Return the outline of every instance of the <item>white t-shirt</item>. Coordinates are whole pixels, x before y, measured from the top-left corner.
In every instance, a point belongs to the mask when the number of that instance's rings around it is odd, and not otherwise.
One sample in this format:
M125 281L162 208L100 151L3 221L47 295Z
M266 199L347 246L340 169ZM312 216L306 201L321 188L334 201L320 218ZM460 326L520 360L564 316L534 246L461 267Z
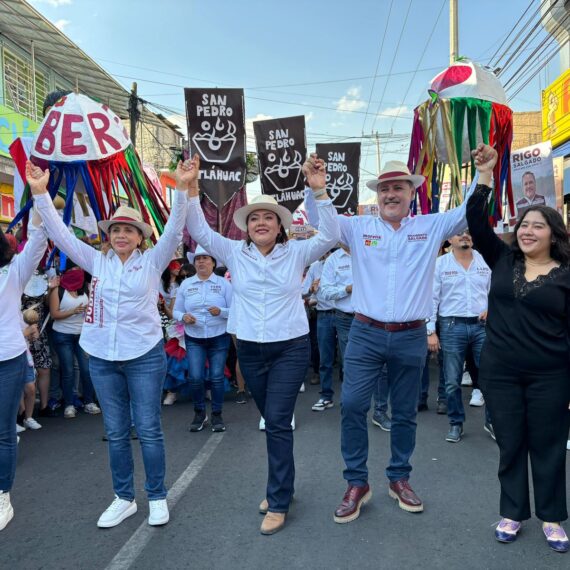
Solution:
M52 328L57 332L61 333L78 335L81 334L84 318L84 313L77 313L63 319L54 319ZM75 296L71 295L68 291L64 291L63 297L60 302L60 311L67 311L75 308L82 304L87 308L88 301L88 297L86 294Z

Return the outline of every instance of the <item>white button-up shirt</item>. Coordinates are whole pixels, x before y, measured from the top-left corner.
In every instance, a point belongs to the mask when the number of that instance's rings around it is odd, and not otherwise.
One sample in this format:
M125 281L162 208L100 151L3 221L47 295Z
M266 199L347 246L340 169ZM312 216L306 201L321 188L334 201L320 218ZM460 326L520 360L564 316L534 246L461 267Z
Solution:
M111 249L106 255L81 241L71 234L57 213L48 194L34 196L34 201L47 229L49 235L59 249L92 276L90 297L80 338L80 345L90 355L110 361L125 361L139 357L154 347L163 337L160 318L157 306L161 275L171 260L181 240L188 200L186 192L176 191L172 209L162 235L154 247L142 253L136 249L124 264Z
M473 258L468 269L464 268L452 252L439 257L436 262L433 290L433 312L427 327L428 331L434 330L438 314L442 317L478 317L487 309L491 275L491 270L478 252L473 250Z
M193 324L185 324L185 332L188 336L198 338L210 338L225 334L232 296L232 286L227 280L212 273L205 281L195 275L184 280L178 290L172 316L177 320L182 322L184 314L191 314L197 321ZM221 310L219 316L213 316L207 309L212 307L217 307Z
M325 262L320 284L324 298L328 300L333 301L336 309L343 312L350 313L354 312L352 304L352 295L346 292L346 286L351 285L353 281L352 270L352 256L340 248L328 257Z
M0 269L0 362L16 358L27 350L27 344L22 332L21 297L25 287L41 260L45 251L47 243L45 231L35 227L30 222L28 240L22 252L14 256L11 261Z
M284 244L276 244L273 250L265 257L252 242L249 246L246 241L230 240L211 230L204 218L199 199L195 197L189 200L187 229L195 241L229 269L232 281L233 295L227 327L228 332L236 334L238 339L262 343L287 340L299 337L310 332L302 298L303 270L336 244L340 238L336 212L330 200L316 200L321 220L320 230L316 237L301 241L290 240Z
M310 266L303 282L302 292L303 296L307 296L309 293L310 287L315 280L320 280L322 275L324 264L326 260L317 260ZM315 298L317 302L316 307L316 311L322 311L335 310L334 302L324 299L321 286L320 285L315 294L311 295L311 298Z
M406 322L427 319L432 315L432 287L437 253L443 241L467 228L466 213L467 196L462 205L445 213L413 216L409 215L401 221L401 226L396 230L379 216L338 216L341 233L341 241L349 247L352 256L353 276L352 304L356 312L382 322ZM320 220L315 219L314 200L310 193L305 193L305 206L311 225L318 227ZM475 188L478 176L472 182L468 196Z

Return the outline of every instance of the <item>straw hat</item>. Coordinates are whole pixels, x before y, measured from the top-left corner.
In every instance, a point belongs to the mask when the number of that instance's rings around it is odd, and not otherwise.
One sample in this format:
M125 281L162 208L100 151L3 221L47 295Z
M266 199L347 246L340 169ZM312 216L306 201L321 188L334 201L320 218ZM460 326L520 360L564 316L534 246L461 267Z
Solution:
M247 217L253 212L259 210L267 210L275 213L280 218L282 226L287 229L292 225L293 217L290 211L284 207L279 205L273 196L263 194L253 198L249 204L238 209L234 214L233 219L236 226L245 232L247 232Z
M127 206L120 206L109 220L105 220L98 222L98 226L104 233L109 234L110 227L114 224L119 223L132 225L141 231L145 239L148 238L153 234L153 228L148 224L144 222L140 212Z
M410 182L417 188L422 185L425 180L425 177L421 175L412 175L409 170L406 164L400 161L388 161L380 173L377 179L367 181L366 186L373 191L377 191L378 185L382 182L400 180L405 180Z
M217 265L217 260L209 253L202 247L198 244L194 253L188 252L187 254L187 258L189 262L193 265L194 264L194 260L196 256L207 256L211 257L216 265Z

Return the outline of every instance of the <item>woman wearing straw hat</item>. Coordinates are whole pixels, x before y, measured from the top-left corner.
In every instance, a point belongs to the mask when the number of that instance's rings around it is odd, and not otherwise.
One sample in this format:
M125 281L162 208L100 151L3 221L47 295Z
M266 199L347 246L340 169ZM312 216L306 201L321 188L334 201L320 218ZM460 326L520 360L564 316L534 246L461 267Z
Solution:
M206 412L205 391L205 369L208 362L208 377L212 384L212 413L211 424L213 432L221 432L226 430L222 417L222 411L224 396L224 370L230 343L230 335L226 332L227 322L232 295L232 286L226 279L214 274L216 259L198 245L194 254L188 253L188 260L196 267L196 274L184 280L178 291L173 312L174 318L184 323L186 352L188 363L188 371L191 385L195 416L190 428L191 433L200 431L207 425L208 419Z
M265 419L268 456L268 478L266 498L259 507L266 515L260 529L262 534L273 534L283 527L294 489L293 435L291 425L296 399L305 375L309 360L309 328L301 294L304 269L336 244L339 239L339 229L336 214L325 188L325 163L318 158L304 165L303 171L316 198L321 219L320 232L316 237L305 241L288 241L286 231L292 223L292 214L269 195L256 196L251 203L234 212L234 223L247 234L247 240L237 241L228 239L211 230L205 220L200 205L197 179L191 184L187 227L193 238L212 255L227 267L232 275L233 297L228 323L228 332L236 334L238 357L242 372L260 412Z
M51 238L59 249L92 276L91 292L79 343L89 355L90 374L103 412L105 428L109 442L109 453L115 499L98 520L98 527L113 527L138 511L134 496L134 470L130 440L131 410L135 427L140 440L146 475L145 489L148 495L150 515L148 521L151 526L168 523L169 515L166 501L164 440L160 419L160 401L166 366L162 332L157 306L161 274L168 265L180 241L187 208L187 183L194 176L195 162L179 163L176 173L177 187L171 213L163 234L152 249L142 252L145 242L153 233L152 227L143 221L140 212L121 205L110 220L99 222L99 227L109 237L110 247L107 253L100 252L74 237L60 219L46 190L50 174L27 162L26 172L37 210L40 214Z

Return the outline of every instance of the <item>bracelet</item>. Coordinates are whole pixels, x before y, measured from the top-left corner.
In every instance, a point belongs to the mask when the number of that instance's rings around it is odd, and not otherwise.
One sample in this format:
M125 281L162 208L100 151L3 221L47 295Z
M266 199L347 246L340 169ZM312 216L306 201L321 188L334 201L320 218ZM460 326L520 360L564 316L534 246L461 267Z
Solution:
M322 196L327 194L326 188L322 188L322 189L315 191L313 191L313 196L314 198L318 198Z

